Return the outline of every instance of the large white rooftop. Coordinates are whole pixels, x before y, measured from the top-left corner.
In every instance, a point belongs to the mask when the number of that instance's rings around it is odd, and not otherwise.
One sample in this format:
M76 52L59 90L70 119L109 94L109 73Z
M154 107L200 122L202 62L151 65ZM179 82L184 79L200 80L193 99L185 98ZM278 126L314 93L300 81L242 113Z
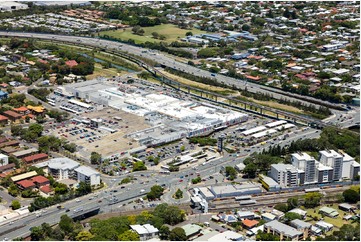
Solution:
M81 166L77 168L76 167L75 171L89 177L93 175L97 175L99 174L100 176L100 173L93 169L87 166Z
M80 164L77 162L71 159L67 158L53 158L48 161L48 167L51 169L68 170L72 170L78 167L79 167Z

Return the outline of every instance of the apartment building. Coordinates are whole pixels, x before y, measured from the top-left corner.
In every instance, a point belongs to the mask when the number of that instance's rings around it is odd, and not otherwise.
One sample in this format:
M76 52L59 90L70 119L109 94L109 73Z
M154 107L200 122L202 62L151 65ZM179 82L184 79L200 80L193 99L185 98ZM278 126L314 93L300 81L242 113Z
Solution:
M332 179L336 181L340 180L342 177L343 157L343 156L333 150L324 150L319 152L319 162L326 166L332 167L333 169L332 175Z
M78 182L84 182L91 185L91 186L95 186L100 185L100 173L93 169L89 167L85 166L80 166L74 170L77 174L77 178Z
M312 157L306 153L295 153L291 155L292 166L293 165L302 175L299 176L300 178L299 184L303 184L312 183L316 182L316 165L315 167L316 160Z
M271 166L270 177L280 184L281 187L293 187L298 185L298 172L296 168L292 165L288 164L274 164L272 165Z

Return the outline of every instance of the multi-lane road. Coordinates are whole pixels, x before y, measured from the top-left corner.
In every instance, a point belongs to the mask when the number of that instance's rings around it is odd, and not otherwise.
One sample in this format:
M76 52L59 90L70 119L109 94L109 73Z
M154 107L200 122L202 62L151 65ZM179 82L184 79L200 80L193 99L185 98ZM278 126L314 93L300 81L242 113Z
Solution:
M246 87L249 92L257 93L256 92L268 94L272 94L275 99L287 99L290 101L298 101L308 105L308 104L312 103L317 107L319 107L318 103L322 105L336 105L329 102L296 94L292 94L292 98L289 93L272 87L263 86L258 84L237 79L222 75L218 75L213 77L211 72L204 70L198 68L178 61L174 58L160 52L156 53L147 49L126 44L102 39L75 36L59 35L49 34L12 32L0 31L0 36L20 37L29 38L35 38L58 41L64 41L72 43L85 45L112 50L117 50L153 60L165 66L172 68L201 77L215 78L218 82L226 84L232 87L233 86L244 90ZM306 97L308 101L304 100Z

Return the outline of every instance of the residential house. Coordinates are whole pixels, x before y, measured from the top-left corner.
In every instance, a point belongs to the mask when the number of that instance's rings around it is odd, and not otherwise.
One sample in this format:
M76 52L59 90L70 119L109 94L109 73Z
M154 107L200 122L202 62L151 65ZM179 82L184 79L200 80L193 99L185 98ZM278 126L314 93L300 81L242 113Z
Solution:
M145 224L143 225L130 225L131 229L139 235L140 241L144 241L152 239L158 236L159 230L153 226L149 224Z
M319 213L332 218L335 218L339 216L339 214L337 210L330 207L325 207L327 206L323 207L319 209Z

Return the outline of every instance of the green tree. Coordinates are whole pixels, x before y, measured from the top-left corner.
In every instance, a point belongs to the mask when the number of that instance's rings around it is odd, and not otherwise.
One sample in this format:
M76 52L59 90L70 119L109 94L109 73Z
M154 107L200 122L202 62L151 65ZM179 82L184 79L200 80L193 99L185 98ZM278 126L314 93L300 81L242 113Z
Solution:
M90 156L91 164L100 164L102 160L102 158L100 154L96 152L91 152L91 158Z
M297 219L302 219L301 215L300 215L296 213L290 212L286 212L288 213L285 213L284 219L288 220L286 221L291 221Z
M250 164L247 164L243 170L243 173L249 178L255 178L256 176L256 174L258 169L257 165L253 163L248 163Z
M143 161L136 161L138 162L134 162L133 165L133 172L138 171L148 170L147 169L147 168L144 163Z
M296 197L291 197L293 198L289 198L287 201L288 210L291 210L297 207L298 207L298 198Z
M152 200L159 198L163 195L164 188L158 185L155 185L151 187L151 191L147 194L147 199Z
M175 198L178 199L183 198L183 191L178 188L178 189L174 195Z
M91 192L91 188L90 184L84 182L80 182L77 189L76 188L76 192L77 196L82 196L90 193Z
M8 193L12 196L16 197L19 193L20 192L18 188L15 184L11 184L8 189Z
M164 225L162 225L159 229L159 236L161 240L168 240L169 238L170 230L168 226Z
M32 242L33 241L40 241L40 240L44 239L44 232L43 232L41 227L39 226L40 227L35 226L30 228L31 234L30 234Z
M119 235L118 238L119 241L139 241L139 236L136 232L129 230L127 231L126 231Z
M285 213L289 211L287 204L283 203L278 203L280 204L276 204L274 208L277 210L278 210Z
M237 178L237 172L235 168L230 166L227 166L225 167L226 175L228 178L228 179L233 180Z
M174 241L186 241L187 239L186 233L185 232L183 228L177 227L173 229L172 229L169 234L169 240Z
M258 232L258 234L256 236L256 240L259 241L280 241L280 237L276 235L271 234L273 233Z
M342 194L344 198L345 202L354 203L358 203L356 202L360 201L360 197L359 192L358 194L355 190L349 189L347 190L345 190Z
M187 31L189 32L186 32L186 36L193 36L193 33L191 31Z
M152 35L154 39L158 39L159 35L157 32L152 32Z
M15 210L20 208L21 206L20 202L17 200L13 200L11 204L12 209Z
M68 215L64 214L65 215L62 215L60 219L59 226L61 230L68 234L72 232L74 228L74 223L72 219Z
M94 238L94 234L93 236L89 231L82 230L84 231L79 232L77 236L76 237L76 241L90 241Z
M304 206L307 208L313 208L319 206L320 204L321 198L324 196L320 193L316 192L312 192L304 195Z

